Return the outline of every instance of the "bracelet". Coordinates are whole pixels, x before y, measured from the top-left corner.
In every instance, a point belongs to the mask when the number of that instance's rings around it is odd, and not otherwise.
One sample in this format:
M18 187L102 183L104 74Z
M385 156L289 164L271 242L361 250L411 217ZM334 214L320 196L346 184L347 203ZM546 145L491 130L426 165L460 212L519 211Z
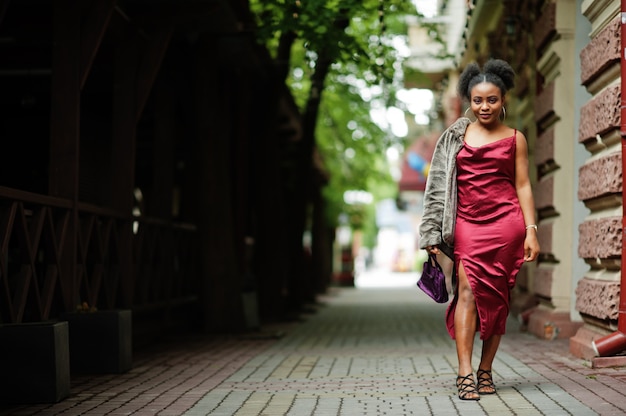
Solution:
M526 229L527 230L531 228L534 228L537 232L538 228L537 225L533 224L529 224L531 225L528 225L525 227Z

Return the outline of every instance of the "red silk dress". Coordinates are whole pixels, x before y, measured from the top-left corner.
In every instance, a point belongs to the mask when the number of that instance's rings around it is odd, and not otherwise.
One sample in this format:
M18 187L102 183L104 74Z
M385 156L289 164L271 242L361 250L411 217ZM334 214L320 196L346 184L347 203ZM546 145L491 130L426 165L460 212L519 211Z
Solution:
M515 187L515 164L516 132L512 136L478 147L472 147L466 143L457 156L457 183L458 205L454 241L454 258L457 274L461 264L464 269L475 298L478 315L477 326L481 339L487 339L494 335L501 335L505 333L510 301L510 291L514 286L516 277L522 265L524 254L525 226ZM449 334L454 339L454 315L456 307L457 295L447 309L446 323Z

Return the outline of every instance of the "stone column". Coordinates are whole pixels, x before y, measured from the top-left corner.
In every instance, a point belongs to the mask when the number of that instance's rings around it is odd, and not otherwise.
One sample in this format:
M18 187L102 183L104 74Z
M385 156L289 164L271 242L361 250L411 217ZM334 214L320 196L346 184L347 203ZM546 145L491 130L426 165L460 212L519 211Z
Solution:
M578 272L585 275L578 283L576 290L576 308L583 318L584 324L570 341L570 351L579 358L592 359L595 355L590 341L611 333L617 323L620 282L622 239L622 162L620 128L620 1L606 2L585 2L582 12L591 22L590 42L580 55L581 71L581 82L592 96L581 110L578 140L588 152L588 159L579 172L578 198L584 202L590 213L579 227L580 239L578 249L579 257L585 260L589 268Z
M576 134L572 104L574 100L574 67L571 63L576 61L574 39L576 15L576 5L574 0L559 0L545 6L537 24L536 45L537 49L538 91L535 108L535 119L537 127L537 156L538 181L535 190L535 201L538 211L539 227L538 234L541 250L538 269L533 283L533 290L540 302L529 318L528 331L543 338L570 338L581 324L571 320L570 314L572 283L572 251L574 211L572 203L575 191L572 179L575 175L573 138Z

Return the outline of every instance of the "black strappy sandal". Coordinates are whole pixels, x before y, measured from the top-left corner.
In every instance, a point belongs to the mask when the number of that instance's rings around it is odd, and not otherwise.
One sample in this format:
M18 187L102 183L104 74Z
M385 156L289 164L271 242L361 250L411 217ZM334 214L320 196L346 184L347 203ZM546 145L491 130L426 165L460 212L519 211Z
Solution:
M473 377L473 373L471 373L466 376L457 376L456 381L456 386L458 391L458 395L459 399L464 400L471 400L475 401L480 400L480 397L475 384ZM474 397L467 397L474 394L477 395Z
M492 375L492 371L488 370L478 369L477 374L478 386L477 390L479 394L483 395L496 394L496 389L493 380ZM485 389L489 389L486 391L481 391Z

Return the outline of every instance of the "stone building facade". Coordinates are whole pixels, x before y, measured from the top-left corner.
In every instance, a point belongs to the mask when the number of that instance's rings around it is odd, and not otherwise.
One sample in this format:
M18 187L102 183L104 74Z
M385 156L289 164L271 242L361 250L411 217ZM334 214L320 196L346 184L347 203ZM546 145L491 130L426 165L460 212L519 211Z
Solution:
M576 309L580 312L585 324L571 340L571 350L578 356L589 358L597 355L590 340L595 340L616 329L619 305L622 251L623 204L622 193L622 140L620 132L621 68L620 58L621 38L620 1L585 1L579 10L590 22L589 42L580 53L581 83L592 96L581 110L577 141L588 153L587 159L579 171L578 197L589 210L589 214L579 226L580 236L578 254L589 266L576 288Z
M575 155L576 148L572 142L576 135L575 108L578 103L575 97L576 86L575 67L571 63L576 61L576 12L575 1L561 0L556 2L546 2L535 7L536 19L533 34L536 59L534 119L537 136L534 157L537 176L535 191L541 253L534 282L533 289L539 303L529 316L528 325L531 332L546 338L557 337L572 337L580 324L578 317L572 313L572 288L577 280L572 245L576 240L575 218L576 194L575 184L572 180L576 175Z

